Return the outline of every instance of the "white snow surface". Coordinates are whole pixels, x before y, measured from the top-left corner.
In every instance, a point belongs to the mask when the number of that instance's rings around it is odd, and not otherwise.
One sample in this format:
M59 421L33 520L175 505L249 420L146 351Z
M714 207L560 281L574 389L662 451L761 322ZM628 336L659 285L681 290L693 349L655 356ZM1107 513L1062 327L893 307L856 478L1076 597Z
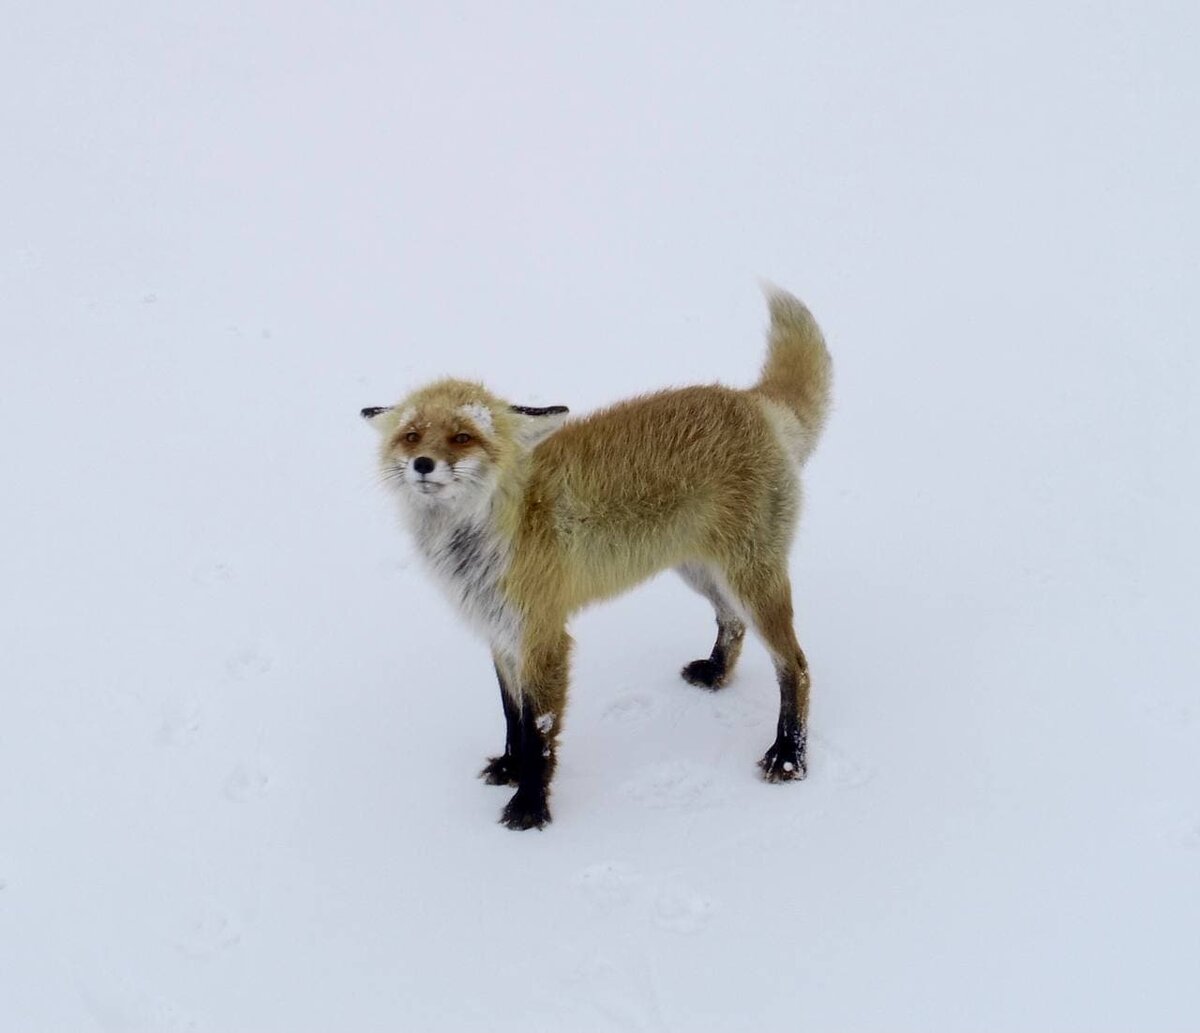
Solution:
M0 235L3 712L0 721L0 1030L13 1033L320 1033L324 1031L1193 1031L1200 1027L1200 745L1197 276L1200 271L1200 6L1178 3L374 4L13 3L0 44L4 147ZM807 473L807 509L793 559L798 629L814 673L810 774L804 784L764 785L753 764L772 740L777 694L768 657L752 642L730 687L710 695L681 682L677 670L712 644L708 606L669 575L581 618L550 828L518 835L495 823L508 792L474 778L504 734L490 662L419 568L374 472L375 435L357 415L441 374L477 377L516 402L587 409L665 384L754 381L764 348L760 274L798 293L822 321L836 362L836 412Z

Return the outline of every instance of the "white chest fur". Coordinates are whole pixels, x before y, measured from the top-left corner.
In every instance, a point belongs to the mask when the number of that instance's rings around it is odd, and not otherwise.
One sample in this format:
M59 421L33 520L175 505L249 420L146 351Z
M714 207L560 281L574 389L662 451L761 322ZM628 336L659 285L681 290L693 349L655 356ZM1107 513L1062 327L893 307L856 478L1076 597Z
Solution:
M520 634L519 617L504 595L501 584L508 567L509 557L507 546L488 526L486 519L455 519L448 514L428 513L414 521L413 529L419 550L441 587L471 626L486 638L494 648L510 656L516 657Z

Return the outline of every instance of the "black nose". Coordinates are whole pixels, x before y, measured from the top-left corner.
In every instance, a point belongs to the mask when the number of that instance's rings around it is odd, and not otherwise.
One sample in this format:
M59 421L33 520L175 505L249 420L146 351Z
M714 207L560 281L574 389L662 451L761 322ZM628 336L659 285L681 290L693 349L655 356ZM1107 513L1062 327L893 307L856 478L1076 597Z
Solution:
M416 472L423 476L432 472L435 467L435 462L430 458L425 456L421 456L413 460L413 466Z

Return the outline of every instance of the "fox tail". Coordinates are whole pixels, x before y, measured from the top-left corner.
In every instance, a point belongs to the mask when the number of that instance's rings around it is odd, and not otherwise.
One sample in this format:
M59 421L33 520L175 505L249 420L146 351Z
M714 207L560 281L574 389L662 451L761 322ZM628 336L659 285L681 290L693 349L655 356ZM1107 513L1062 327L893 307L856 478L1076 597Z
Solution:
M832 364L822 333L808 308L790 293L768 285L766 291L771 321L768 337L768 351L759 382L752 391L782 406L797 419L799 427L789 443L798 462L803 464L815 448L828 415L831 400Z

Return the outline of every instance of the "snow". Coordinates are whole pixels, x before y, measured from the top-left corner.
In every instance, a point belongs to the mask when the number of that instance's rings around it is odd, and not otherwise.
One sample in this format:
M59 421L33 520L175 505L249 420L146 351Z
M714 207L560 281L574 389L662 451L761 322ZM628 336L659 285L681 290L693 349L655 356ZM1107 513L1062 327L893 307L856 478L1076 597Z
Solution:
M1200 257L1199 7L1160 3L609 5L91 5L67 2L13 7L0 46L5 154L0 250L3 701L0 756L0 1029L36 1033L799 1029L873 1031L1195 1030L1200 1024L1200 659L1197 648L1197 270ZM836 363L836 412L808 471L806 513L793 559L798 627L814 673L809 775L803 784L764 785L754 764L773 737L776 695L769 659L752 641L730 686L712 695L681 682L679 667L712 645L708 606L669 576L581 617L550 828L518 835L495 823L508 792L474 779L504 739L500 700L485 649L461 627L414 557L374 472L375 435L357 414L442 374L477 378L515 402L586 409L670 383L753 381L763 350L762 275L799 294L823 323Z
M475 422L478 427L486 431L493 430L492 411L482 404L471 404L460 407L460 411L466 418Z

